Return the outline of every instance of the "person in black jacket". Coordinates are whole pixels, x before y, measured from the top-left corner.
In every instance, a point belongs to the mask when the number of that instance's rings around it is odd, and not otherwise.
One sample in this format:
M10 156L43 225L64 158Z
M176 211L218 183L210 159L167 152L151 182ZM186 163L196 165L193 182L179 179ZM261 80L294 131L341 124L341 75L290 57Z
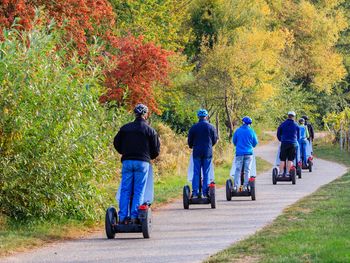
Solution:
M194 170L192 182L192 198L197 198L199 193L199 181L201 170L203 170L203 185L202 189L204 197L208 196L208 184L204 182L208 182L210 167L212 159L212 148L216 143L218 139L216 130L208 121L208 112L204 109L202 109L197 112L198 119L199 117L199 122L193 125L189 131L188 138L188 144L191 149L193 149L193 156Z
M154 129L148 125L146 121L148 114L148 107L142 104L139 104L135 107L134 112L136 117L134 121L122 126L114 139L114 148L121 154L122 168L121 193L119 203L119 221L122 223L128 223L128 213L131 194L133 193L133 198L130 211L131 223L138 223L138 207L142 204L151 160L156 158L160 152L160 143L158 135Z

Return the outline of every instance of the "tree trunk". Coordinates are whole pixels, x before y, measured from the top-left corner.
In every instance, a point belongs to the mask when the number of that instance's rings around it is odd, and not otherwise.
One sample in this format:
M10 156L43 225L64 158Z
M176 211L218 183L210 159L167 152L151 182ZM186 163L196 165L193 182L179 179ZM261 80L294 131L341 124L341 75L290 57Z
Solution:
M225 89L225 110L227 117L229 129L229 142L231 142L231 140L233 133L233 126L230 113L229 110L228 103L228 99L227 92Z
M220 139L220 135L219 124L219 114L220 113L216 112L216 128L218 139Z

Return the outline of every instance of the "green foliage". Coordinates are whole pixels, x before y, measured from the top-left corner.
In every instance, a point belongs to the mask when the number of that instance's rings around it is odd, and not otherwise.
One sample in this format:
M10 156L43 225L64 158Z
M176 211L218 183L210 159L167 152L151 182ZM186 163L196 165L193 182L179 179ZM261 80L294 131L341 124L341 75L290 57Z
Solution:
M290 83L285 83L283 87L272 97L267 100L263 103L262 107L254 110L251 113L253 117L257 123L264 123L268 127L274 127L282 122L287 117L286 115L288 111L293 110L297 112L297 117L301 117L302 115L306 115L310 116L311 123L320 117L319 113L317 111L317 107L314 103L317 99L317 95L314 95L306 91L301 87L289 82Z
M145 36L145 40L154 42L169 50L177 50L182 49L185 44L189 39L192 31L184 27L188 16L187 7L188 9L188 1L182 0L129 0L110 0L114 8L117 18L116 20L118 29L121 34L131 33L137 36L141 34Z
M100 51L97 45L91 47L89 54L90 60L81 61L77 55L69 53L70 57L66 54L69 44L63 42L61 33L44 27L39 27L20 35L14 30L4 31L5 39L0 44L0 161L1 187L0 194L1 212L16 219L58 217L67 217L80 219L93 218L100 216L104 193L95 185L108 176L97 169L101 151L105 152L110 139L103 129L105 114L103 108L99 106L97 101L100 91L101 70L93 61Z

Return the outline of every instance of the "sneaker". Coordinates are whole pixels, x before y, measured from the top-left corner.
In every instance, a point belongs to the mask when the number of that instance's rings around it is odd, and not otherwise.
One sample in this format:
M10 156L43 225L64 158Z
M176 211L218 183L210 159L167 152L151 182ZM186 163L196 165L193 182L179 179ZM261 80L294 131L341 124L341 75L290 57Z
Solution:
M243 190L244 192L248 191L248 187L247 186L243 186Z
M238 190L237 186L234 186L233 189L233 191L237 192Z
M198 197L198 195L192 194L192 198L191 196L192 199L197 199Z

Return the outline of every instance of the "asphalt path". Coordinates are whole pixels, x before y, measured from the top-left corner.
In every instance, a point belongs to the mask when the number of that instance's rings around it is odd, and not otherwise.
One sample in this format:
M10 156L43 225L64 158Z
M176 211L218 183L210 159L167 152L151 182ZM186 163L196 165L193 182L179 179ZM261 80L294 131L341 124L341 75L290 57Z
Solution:
M153 213L153 230L151 239L143 239L141 234L118 234L115 240L107 240L103 231L84 239L62 242L49 245L28 252L20 253L0 260L2 262L127 262L182 262L201 262L211 255L252 234L271 222L287 207L303 197L308 195L316 190L321 186L330 182L346 172L346 168L338 164L316 158L313 172L303 171L302 179L297 179L297 184L292 186L291 182L280 182L276 185L272 185L271 171L257 175L256 186L257 201L251 201L249 197L233 198L231 202L226 201L224 187L216 191L217 209L210 209L208 205L192 205L189 210L183 210L182 199L165 206ZM256 155L272 163L274 162L277 149L277 141L261 146L256 149Z

